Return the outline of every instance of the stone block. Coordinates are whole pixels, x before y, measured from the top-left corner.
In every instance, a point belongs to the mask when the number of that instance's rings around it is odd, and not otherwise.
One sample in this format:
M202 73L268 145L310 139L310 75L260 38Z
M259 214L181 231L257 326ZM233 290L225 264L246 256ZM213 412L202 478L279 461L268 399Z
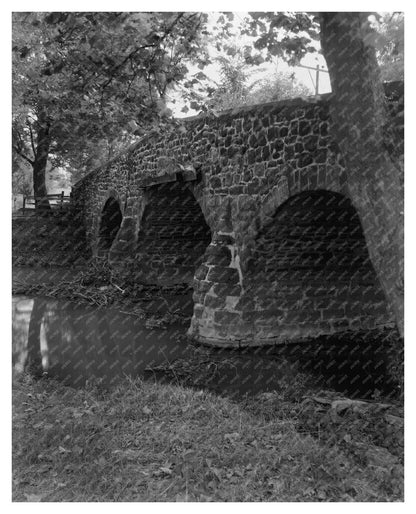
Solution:
M222 180L218 177L214 176L215 177L211 177L209 183L211 187L215 189L215 188L219 188L222 186L221 181Z
M213 284L211 282L203 280L194 280L194 289L204 293L208 292L211 288Z
M238 284L233 284L215 283L213 286L213 293L219 296L240 296L241 294L241 286Z
M263 131L258 135L257 144L258 142L258 146L263 147L266 145L267 145L267 139L264 131Z
M225 311L218 311L214 312L214 322L221 325L225 326L232 323L237 323L242 320L241 319L241 315L238 313L231 312Z
M220 309L224 307L225 307L225 299L224 297L214 296L207 294L206 296L205 294L204 305L207 307L214 309Z
M221 246L232 245L236 242L235 241L233 236L227 234L223 234L215 233L212 240L213 244L212 246Z
M238 302L235 307L235 310L242 311L250 310L254 310L255 306L255 302L253 298L246 296L242 296L244 297L240 297Z
M229 188L229 193L232 195L239 195L244 193L244 187L241 185L234 185Z
M330 320L330 324L333 331L345 331L349 329L350 325L349 320L347 319L338 319L334 320ZM374 325L370 322L366 327L366 322L363 323L363 328L372 328Z
M273 141L276 137L278 137L279 132L278 127L274 126L271 127L267 129L267 137L269 141Z
M304 152L298 159L297 164L299 168L303 168L313 163L313 157L311 153Z
M200 280L204 280L207 276L208 271L209 269L207 265L201 264L195 272L195 279Z
M202 292L196 291L194 291L192 297L193 302L196 304L203 304L206 294Z
M305 136L311 133L312 128L311 124L309 120L300 120L299 123L299 135L301 136Z
M213 282L232 284L239 284L239 276L237 270L233 268L229 268L213 266L210 270L207 279Z
M253 149L257 148L258 146L258 142L257 137L253 134L251 134L248 141L249 146Z
M295 151L294 146L286 145L285 144L284 151L284 159L287 160L293 159L295 155Z
M270 147L267 145L263 147L262 154L262 159L265 161L267 161L271 154Z

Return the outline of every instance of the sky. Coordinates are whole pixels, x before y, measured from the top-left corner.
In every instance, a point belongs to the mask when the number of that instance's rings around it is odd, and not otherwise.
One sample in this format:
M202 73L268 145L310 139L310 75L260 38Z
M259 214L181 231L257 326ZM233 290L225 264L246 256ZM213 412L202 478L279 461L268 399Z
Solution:
M283 59L276 59L272 62L264 63L251 73L248 82L250 84L259 79L265 78L272 75L277 71L282 72L293 72L297 81L308 87L313 95L315 91L316 72L300 67L289 67ZM238 26L248 14L248 11L233 11L234 18L231 23L235 26L234 31L241 46L253 43L255 39L251 37L238 34ZM175 103L168 103L168 106L172 111L175 117L180 118L188 117L198 114L199 112L191 109L184 114L181 110L184 104L181 100L179 95L172 94L171 96L175 99ZM318 64L321 70L326 70L327 68L324 57L318 53L309 53L302 59L301 64L315 68ZM326 71L319 72L319 94L329 93L331 90L329 75ZM214 63L205 68L203 71L210 79L218 83L220 82L220 68L218 64ZM216 21L220 13L216 12L210 12L208 20L208 30L212 30L216 26ZM201 71L197 66L188 65L190 75ZM209 50L212 58L219 54L212 45ZM316 46L319 46L319 42L315 42Z

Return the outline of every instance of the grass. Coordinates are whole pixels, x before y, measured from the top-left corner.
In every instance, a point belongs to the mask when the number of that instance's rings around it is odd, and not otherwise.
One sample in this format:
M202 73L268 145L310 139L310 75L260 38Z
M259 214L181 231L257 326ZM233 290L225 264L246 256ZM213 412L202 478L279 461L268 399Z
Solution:
M84 229L74 217L74 213L70 211L58 212L53 211L45 215L37 215L24 218L12 219L12 261L14 266L41 266L45 267L56 266L85 266L90 255L86 242Z
M162 373L175 380L175 386L129 379L107 390L97 382L77 390L46 378L37 380L26 374L13 376L13 501L78 501L285 501L289 502L312 501L403 501L403 409L400 404L386 406L378 402L350 403L335 392L317 390L296 355L283 368L295 370L289 378L273 383L274 391L249 397L222 397L200 389L228 374L243 357L217 355L199 347L190 359L172 362ZM170 311L170 296L189 294L185 288L152 289L120 275L103 262L83 261L84 248L64 232L65 219L46 218L13 221L13 264L37 266L83 264L71 281L14 284L13 294L44 295L104 307L110 304L144 316L142 300L158 298L167 308L163 318L155 320L166 324L187 321L186 316ZM318 357L327 363L344 358L337 341L335 354L323 348ZM316 344L309 355L302 346L303 359L311 363L317 361ZM401 376L401 354L390 375ZM265 356L264 368L277 365ZM243 360L242 367L247 375L247 362Z
M108 390L97 385L75 390L49 379L36 380L27 375L14 376L13 413L13 501L144 501L244 501L403 501L403 471L401 449L391 444L388 452L373 435L381 432L371 420L380 422L385 413L370 405L364 414L348 408L337 414L330 407L331 401L297 395L295 386L273 393L267 393L237 402L200 390L137 380L128 380Z

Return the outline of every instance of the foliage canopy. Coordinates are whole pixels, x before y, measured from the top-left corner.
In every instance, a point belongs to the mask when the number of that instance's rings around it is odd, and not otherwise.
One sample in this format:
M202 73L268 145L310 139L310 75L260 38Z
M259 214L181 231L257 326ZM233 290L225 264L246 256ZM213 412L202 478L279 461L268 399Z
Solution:
M107 158L122 144L130 141L152 125L160 127L172 113L166 107L166 95L173 85L183 80L188 70L185 61L196 59L201 63L208 58L204 46L202 28L206 20L205 13L14 13L13 18L13 136L14 150L33 165L36 160L39 126L47 124L50 138L49 155L57 164L68 163L77 168L89 166L97 159Z

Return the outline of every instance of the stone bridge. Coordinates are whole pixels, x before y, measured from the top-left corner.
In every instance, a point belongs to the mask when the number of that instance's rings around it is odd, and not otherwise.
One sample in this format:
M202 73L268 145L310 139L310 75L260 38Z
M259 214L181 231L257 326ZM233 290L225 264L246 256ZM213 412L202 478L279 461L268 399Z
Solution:
M393 315L379 281L382 270L375 271L370 258L350 180L337 144L331 137L329 110L331 95L315 99L298 99L243 108L214 117L199 116L185 120L185 129L180 127L168 135L147 135L126 152L110 161L104 168L93 170L73 187L74 203L83 213L88 239L94 253L130 270L140 282L167 284L187 283L193 285L193 313L189 334L201 342L217 345L258 345L291 341L349 330L365 330L393 324ZM395 136L395 151L403 154L403 98L397 87L388 91L390 117Z

